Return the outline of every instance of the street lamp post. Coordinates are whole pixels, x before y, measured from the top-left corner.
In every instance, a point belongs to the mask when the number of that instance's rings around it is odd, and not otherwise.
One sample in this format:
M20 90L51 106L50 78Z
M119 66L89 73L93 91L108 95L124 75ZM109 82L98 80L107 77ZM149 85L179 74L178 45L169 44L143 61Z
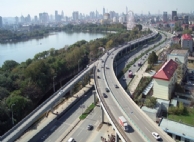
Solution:
M12 116L12 123L14 126L13 114L13 106L16 104L12 104L11 106Z
M54 80L56 77L57 76L53 76L53 92L55 92L55 85Z

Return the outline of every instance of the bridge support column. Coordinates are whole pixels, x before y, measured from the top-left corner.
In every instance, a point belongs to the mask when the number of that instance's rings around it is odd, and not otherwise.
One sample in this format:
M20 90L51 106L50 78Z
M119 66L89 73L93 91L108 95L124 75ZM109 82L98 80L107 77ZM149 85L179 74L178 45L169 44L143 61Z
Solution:
M119 142L119 137L117 133L115 131L115 142Z
M102 107L101 106L102 116L102 121L100 122L104 123L104 111Z

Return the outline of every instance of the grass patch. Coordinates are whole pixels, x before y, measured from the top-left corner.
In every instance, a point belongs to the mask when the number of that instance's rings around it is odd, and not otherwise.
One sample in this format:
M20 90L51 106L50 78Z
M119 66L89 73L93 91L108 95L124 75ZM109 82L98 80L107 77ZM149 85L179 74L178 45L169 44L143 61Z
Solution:
M170 114L168 115L168 119L171 120L181 123L192 126L194 126L194 109L192 108L187 108L188 113L183 115L176 115Z
M93 102L85 111L79 118L81 120L85 119L90 112L94 109L95 105Z

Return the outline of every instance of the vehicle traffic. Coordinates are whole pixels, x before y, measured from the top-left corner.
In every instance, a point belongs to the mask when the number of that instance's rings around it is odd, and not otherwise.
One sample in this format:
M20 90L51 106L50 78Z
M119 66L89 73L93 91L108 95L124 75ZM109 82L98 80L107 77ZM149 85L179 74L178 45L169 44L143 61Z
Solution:
M125 116L119 116L119 122L121 126L122 126L125 131L128 131L128 124L125 118L123 117Z

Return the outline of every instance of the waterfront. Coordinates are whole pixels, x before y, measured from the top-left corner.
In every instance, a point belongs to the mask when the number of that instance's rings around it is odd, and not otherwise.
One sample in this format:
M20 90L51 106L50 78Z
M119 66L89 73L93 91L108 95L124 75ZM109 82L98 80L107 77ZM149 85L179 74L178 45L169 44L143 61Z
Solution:
M29 39L31 40L16 43L12 43L0 44L0 67L3 65L4 61L9 60L13 60L19 63L23 62L30 58L32 59L34 56L36 54L40 52L48 50L52 48L59 49L65 47L65 45L71 45L78 41L83 40L89 41L95 39L104 37L105 34L101 33L97 33L77 32L56 32L58 33L53 33L46 37L44 37L40 39Z

